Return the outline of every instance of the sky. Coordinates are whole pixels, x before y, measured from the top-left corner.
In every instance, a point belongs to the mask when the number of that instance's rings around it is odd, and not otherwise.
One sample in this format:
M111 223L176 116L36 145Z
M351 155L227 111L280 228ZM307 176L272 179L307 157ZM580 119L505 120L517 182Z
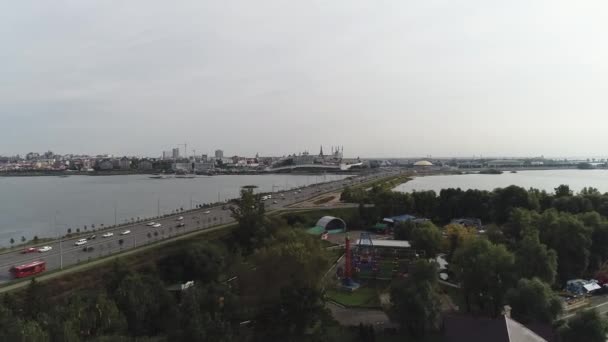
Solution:
M222 148L226 155L281 155L306 151L317 154L320 146L341 145L349 157L479 156L608 156L608 60L608 1L384 0L235 1L175 0L68 0L40 1L20 0L0 3L0 155L50 150L60 154L73 153L155 156L186 142L190 153L210 153Z

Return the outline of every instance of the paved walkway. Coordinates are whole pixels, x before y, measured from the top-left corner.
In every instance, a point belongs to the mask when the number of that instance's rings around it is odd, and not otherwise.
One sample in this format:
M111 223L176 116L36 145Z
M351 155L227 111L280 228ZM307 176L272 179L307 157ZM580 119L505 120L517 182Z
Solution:
M376 309L348 308L343 307L330 302L326 305L331 311L334 318L343 326L357 326L361 323L366 324L371 324L375 326L380 326L384 328L392 328L397 326L391 323L386 313L380 310Z

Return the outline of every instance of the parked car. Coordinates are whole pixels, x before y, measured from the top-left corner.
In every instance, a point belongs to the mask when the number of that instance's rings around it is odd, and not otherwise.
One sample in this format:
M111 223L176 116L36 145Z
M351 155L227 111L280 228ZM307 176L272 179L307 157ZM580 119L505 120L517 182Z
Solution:
M94 234L90 236L86 239L88 240L92 240L96 239L96 235Z
M52 248L51 246L44 246L40 248L39 247L38 252L42 253L47 252L53 249Z
M181 221L185 219L184 218L183 216L179 216L177 219L177 221Z
M162 226L162 224L158 223L157 223L153 225L154 228L158 228Z
M126 230L122 232L121 231L121 235L126 235L131 233L131 231L130 230Z
M94 247L92 246L86 246L83 248L83 252L92 252L94 249Z
M210 214L210 211L206 211L202 214L206 214L204 215Z
M176 227L184 227L185 225L185 223L181 222L179 224L178 223Z
M114 235L114 233L110 232L108 232L104 234L103 233L102 237L106 238L110 237Z
M145 225L148 226L154 226L156 224L153 220L152 222L149 222Z
M38 251L35 247L30 247L25 249L20 253L24 254L31 253Z
M87 240L85 239L81 239L77 240L74 244L75 246L79 246L83 245L87 243Z

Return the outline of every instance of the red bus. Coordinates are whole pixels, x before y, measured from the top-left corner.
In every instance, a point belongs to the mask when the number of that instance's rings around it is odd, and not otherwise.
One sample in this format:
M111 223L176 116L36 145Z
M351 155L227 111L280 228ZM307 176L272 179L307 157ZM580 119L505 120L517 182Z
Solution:
M46 261L35 261L30 263L18 266L13 266L10 271L14 278L21 278L40 273L46 270Z

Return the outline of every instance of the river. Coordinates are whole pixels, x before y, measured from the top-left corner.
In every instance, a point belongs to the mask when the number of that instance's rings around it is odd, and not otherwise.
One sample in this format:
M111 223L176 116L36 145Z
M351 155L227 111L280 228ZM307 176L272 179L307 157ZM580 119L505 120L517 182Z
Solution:
M608 170L536 170L532 171L519 171L516 173L505 172L499 175L475 174L453 175L442 175L419 177L414 178L413 180L395 187L395 191L407 192L427 190L433 190L438 193L441 189L450 188L460 188L464 190L470 189L491 190L512 185L516 185L527 189L531 187L537 188L549 192L553 192L556 187L562 184L567 184L575 192L579 191L584 187L596 187L601 193L608 192Z
M159 209L161 214L169 213L178 208L189 209L193 205L214 202L238 197L241 187L247 185L258 185L257 191L276 191L328 181L343 179L346 175L273 175L236 175L198 176L194 178L180 178L152 179L147 175L83 176L56 177L52 176L30 177L0 177L0 245L6 246L12 237L19 242L22 236L31 239L36 235L40 237L53 237L59 234L65 234L68 228L83 230L85 224L89 227L93 224L97 227L114 224L115 216L118 223L123 223L131 218L156 216Z

